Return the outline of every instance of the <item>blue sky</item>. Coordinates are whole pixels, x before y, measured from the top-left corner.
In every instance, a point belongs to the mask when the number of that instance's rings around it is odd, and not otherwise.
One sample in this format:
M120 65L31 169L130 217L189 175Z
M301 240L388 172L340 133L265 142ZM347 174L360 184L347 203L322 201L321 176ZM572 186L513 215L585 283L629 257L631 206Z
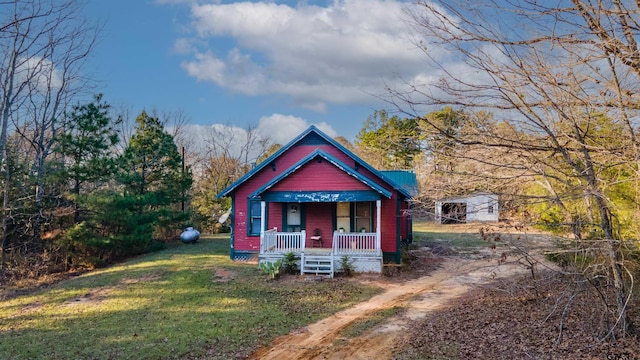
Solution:
M402 87L408 82L425 82L432 78L425 67L425 55L415 47L403 9L410 3L391 0L277 1L154 0L93 0L86 6L89 19L105 22L101 38L87 69L99 83L96 90L104 94L106 100L115 106L129 106L136 113L144 108L165 111L183 110L196 130L217 124L244 128L251 124L280 143L287 141L312 123L331 135L341 135L352 141L367 117L375 110L390 107L376 96L386 95L385 86Z

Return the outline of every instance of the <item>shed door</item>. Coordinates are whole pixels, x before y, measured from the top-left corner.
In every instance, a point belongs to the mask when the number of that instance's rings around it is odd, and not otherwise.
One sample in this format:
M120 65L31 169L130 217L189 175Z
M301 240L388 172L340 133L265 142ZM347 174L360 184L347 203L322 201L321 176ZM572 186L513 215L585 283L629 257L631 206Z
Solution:
M447 224L466 223L467 205L466 203L442 203L441 224Z

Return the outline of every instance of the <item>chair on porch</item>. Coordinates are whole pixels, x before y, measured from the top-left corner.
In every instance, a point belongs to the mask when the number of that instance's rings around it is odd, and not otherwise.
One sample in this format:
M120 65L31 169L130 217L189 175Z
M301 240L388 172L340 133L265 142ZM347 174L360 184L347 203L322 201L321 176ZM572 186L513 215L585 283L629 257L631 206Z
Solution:
M322 247L322 241L321 230L318 228L317 228L313 230L313 235L309 238L313 241L312 242L313 247Z

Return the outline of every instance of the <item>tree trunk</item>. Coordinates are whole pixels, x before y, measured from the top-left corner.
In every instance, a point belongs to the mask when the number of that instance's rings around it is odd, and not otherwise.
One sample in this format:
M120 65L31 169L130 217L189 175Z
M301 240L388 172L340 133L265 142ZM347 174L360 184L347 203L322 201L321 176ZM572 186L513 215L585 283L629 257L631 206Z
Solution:
M6 255L8 243L8 236L7 232L8 228L8 220L9 194L10 174L10 170L6 160L8 158L5 156L2 162L4 165L4 174L5 172L4 185L3 203L2 212L2 235L1 239L0 262L0 285L4 286L6 283L6 276L5 278L6 270Z
M596 196L595 200L600 212L601 224L607 244L608 255L610 263L611 273L613 280L616 302L619 327L623 336L628 334L632 324L627 311L627 292L624 280L622 265L620 259L620 250L619 241L614 238L613 231L610 219L610 215L608 207L602 197Z
M76 197L74 201L74 224L79 224L80 222L80 207L78 203L79 199L80 190L81 184L79 178L76 177L73 191Z

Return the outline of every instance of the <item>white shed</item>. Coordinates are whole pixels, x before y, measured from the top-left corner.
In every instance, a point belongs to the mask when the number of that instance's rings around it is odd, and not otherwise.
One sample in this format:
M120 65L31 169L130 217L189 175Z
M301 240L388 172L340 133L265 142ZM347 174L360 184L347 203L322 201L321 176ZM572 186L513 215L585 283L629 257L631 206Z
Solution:
M498 200L498 195L490 193L480 192L476 192L466 196L447 198L436 201L435 215L436 221L443 224L452 223L483 222L497 222L499 217Z

